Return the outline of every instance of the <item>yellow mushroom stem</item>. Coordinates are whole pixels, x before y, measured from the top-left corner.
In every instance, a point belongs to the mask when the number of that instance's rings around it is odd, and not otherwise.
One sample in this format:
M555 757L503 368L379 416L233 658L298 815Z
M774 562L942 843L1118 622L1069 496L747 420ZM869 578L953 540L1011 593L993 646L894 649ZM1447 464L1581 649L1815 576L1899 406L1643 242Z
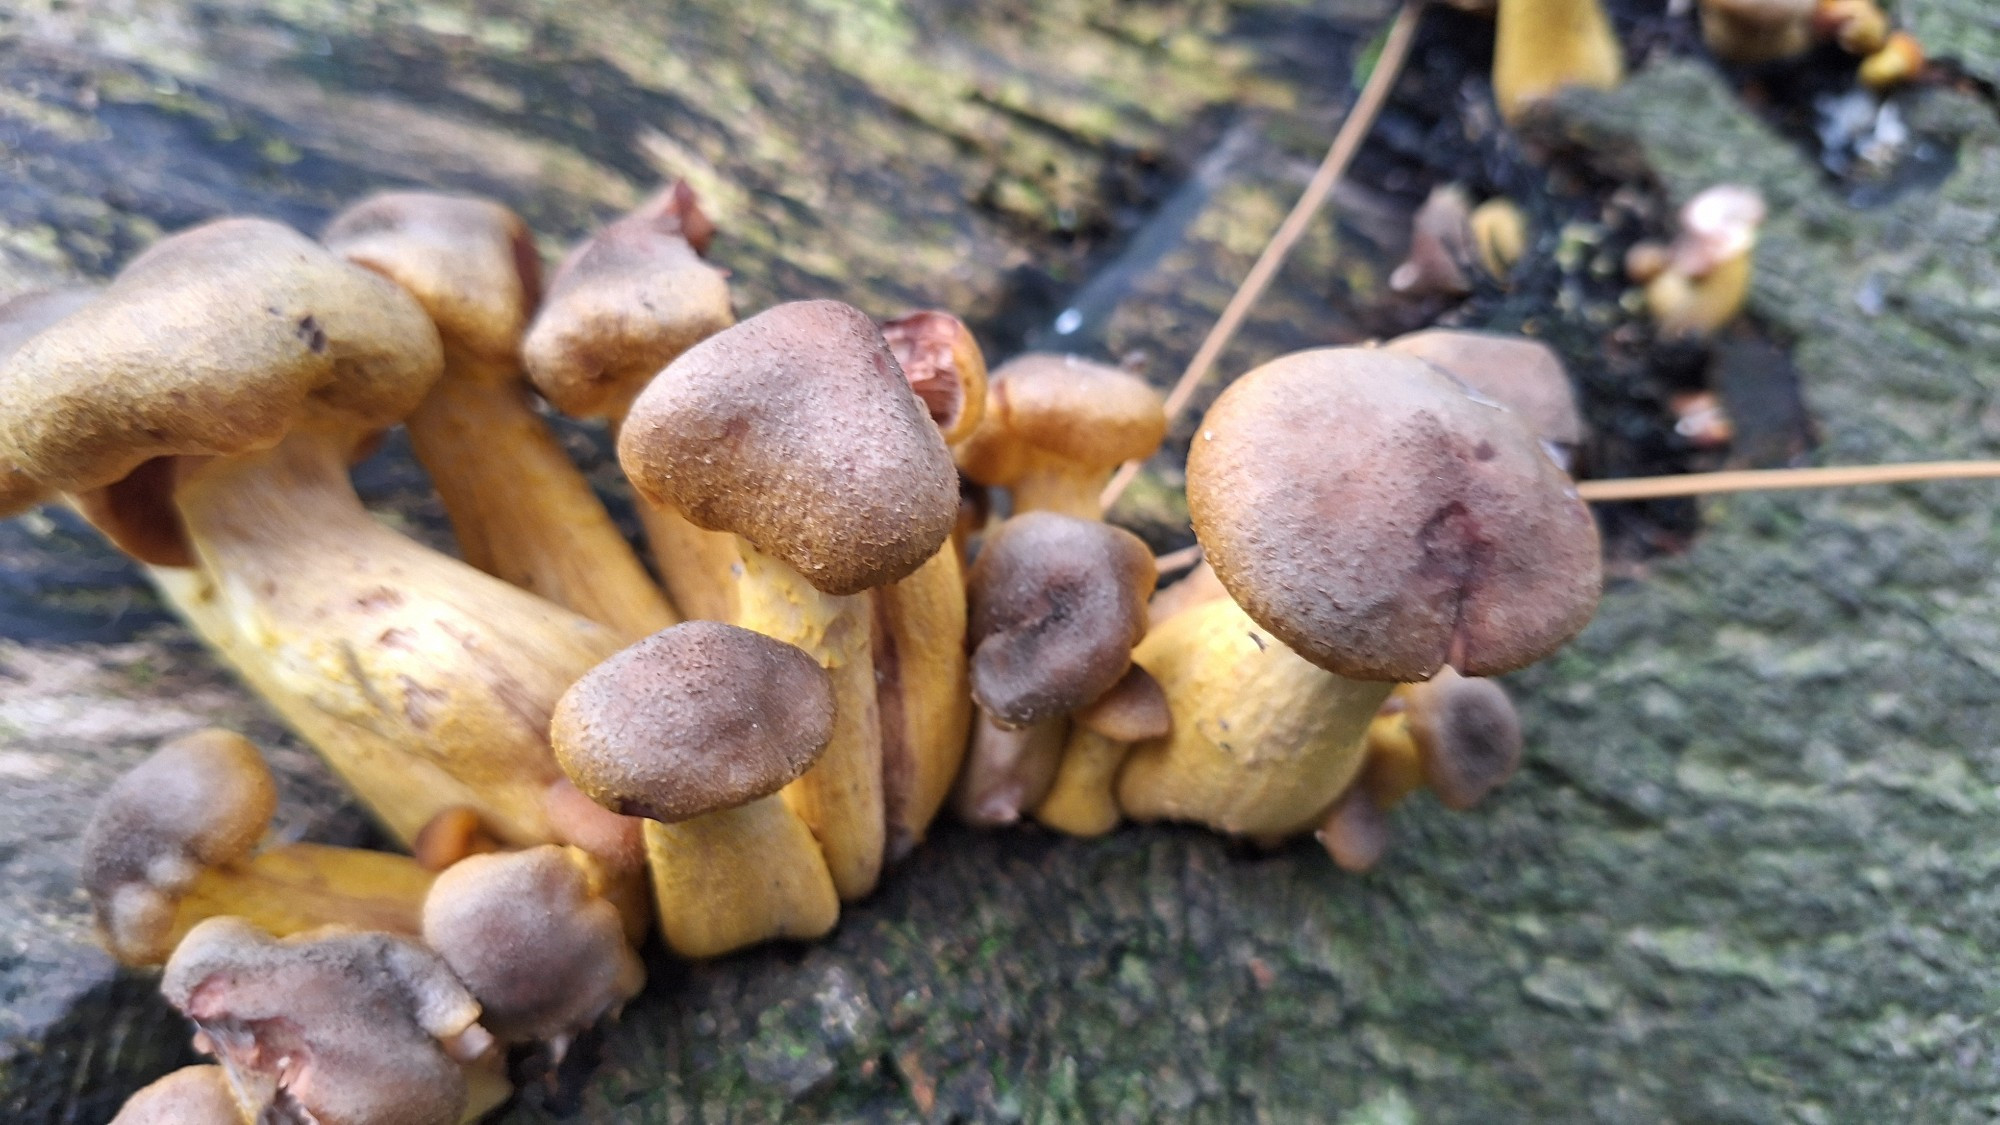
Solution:
M965 582L957 550L949 543L909 577L870 592L874 608L871 650L877 677L882 746L887 859L900 859L923 840L929 826L947 798L965 755L973 712L964 640L967 624Z
M1102 518L1099 496L1115 468L1096 468L1037 450L1030 450L1023 455L1027 467L1021 476L1008 486L1012 497L1014 515L1032 511L1045 511L1081 519L1098 520Z
M633 638L649 635L679 620L591 489L531 406L523 381L466 369L469 362L448 352L446 373L406 422L414 454L430 476L453 526L465 562Z
M1332 674L1299 657L1227 599L1217 599L1180 612L1154 628L1134 651L1134 660L1149 670L1165 692L1173 716L1172 734L1134 747L1118 779L1118 804L1133 820L1193 820L1225 832L1253 836L1283 836L1306 830L1359 773L1364 763L1366 730L1393 684L1351 680Z
M735 570L738 560L734 535L700 528L676 511L638 498L635 504L658 570L676 607L685 619L739 623Z
M676 953L689 958L713 957L776 938L810 939L825 935L838 920L840 902L817 840L780 797L775 795L675 823L644 822L644 836L662 936Z
M1094 837L1110 832L1122 819L1114 791L1119 770L1123 766L1132 743L1112 739L1081 724L1074 724L1061 754L1061 760L1049 791L1033 812L1036 820L1048 827L1073 836Z
M552 842L543 792L560 774L546 740L550 712L568 684L620 647L619 634L395 534L375 521L360 504L346 476L347 441L307 424L269 451L184 465L175 499L199 568L155 571L163 589L221 654L320 751L357 796L407 845L436 814L455 805L472 806L497 838L521 846Z
M267 849L242 862L205 868L178 903L172 930L163 948L171 950L193 926L209 917L237 915L279 938L333 924L414 936L421 932L421 907L434 875L408 856L360 849L297 842Z
M827 749L812 767L780 792L786 805L809 827L821 846L840 899L851 902L872 891L880 875L886 834L881 726L870 640L873 612L867 595L833 596L822 593L790 566L757 550L746 541L735 537L741 576L737 586L739 625L801 648L827 670L833 682L835 708L834 731Z
M1493 77L1494 94L1503 119L1513 123L1532 105L1567 87L1614 88L1624 79L1622 52L1598 0L1498 0Z

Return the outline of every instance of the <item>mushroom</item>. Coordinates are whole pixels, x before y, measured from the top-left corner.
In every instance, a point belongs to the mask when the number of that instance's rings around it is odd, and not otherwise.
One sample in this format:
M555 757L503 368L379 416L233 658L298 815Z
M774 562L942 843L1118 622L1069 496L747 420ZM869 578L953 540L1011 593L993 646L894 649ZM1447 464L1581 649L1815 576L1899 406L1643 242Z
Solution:
M1700 24L1704 40L1715 55L1727 62L1742 64L1762 63L1795 57L1811 49L1813 42L1813 21L1819 0L1699 0Z
M1414 215L1408 257L1389 275L1389 287L1395 292L1414 297L1460 297L1472 291L1466 268L1476 255L1471 227L1472 201L1464 186L1446 183L1433 189Z
M1545 344L1519 336L1452 329L1429 329L1401 336L1387 343L1385 349L1420 358L1458 379L1479 394L1516 413L1566 471L1571 468L1574 454L1585 438L1585 426L1570 380L1556 352Z
M97 290L84 288L26 291L0 303L0 363L35 335L95 298ZM50 491L32 477L6 461L0 459L0 519L14 516L52 498Z
M1482 676L1518 667L1551 653L1588 621L1598 598L1601 571L1595 525L1574 489L1517 419L1419 359L1382 349L1318 349L1282 357L1246 375L1220 397L1198 431L1188 462L1189 508L1198 536L1230 599L1211 599L1161 621L1132 654L1161 683L1174 715L1171 736L1135 747L1118 778L1119 804L1135 819L1189 818L1245 835L1279 837L1310 826L1360 772L1368 725L1394 683L1427 679L1446 664Z
M413 452L436 486L466 562L572 610L638 638L678 620L593 491L534 411L520 359L521 339L540 296L540 264L529 232L516 214L495 202L414 191L373 195L336 216L322 234L322 242L337 254L393 280L413 295L436 326L443 343L444 373L406 422Z
M1763 198L1752 187L1719 184L1691 197L1679 213L1680 230L1662 269L1645 283L1645 302L1663 338L1707 338L1735 319L1743 307L1749 291L1756 234L1767 213Z
M1486 200L1473 209L1468 220L1472 244L1482 267L1491 277L1504 283L1527 249L1529 237L1528 220L1521 208L1510 200L1503 197Z
M672 184L574 249L553 275L544 304L522 346L529 378L556 408L574 417L607 419L615 430L646 383L690 346L735 322L725 273L704 260L716 228L701 210L693 190L683 182ZM730 569L736 560L728 537L706 533L669 509L643 505L638 511L669 594L682 617L734 621Z
M825 756L783 792L786 800L817 836L842 899L851 900L872 890L879 874L886 832L882 785L882 743L870 641L871 606L861 593L912 574L943 547L958 510L956 480L945 444L871 320L854 308L827 300L780 305L701 342L667 367L635 402L619 438L620 461L636 489L649 503L674 507L698 527L734 533L739 560L737 623L803 648L834 677L835 730Z
M1820 36L1833 39L1847 53L1865 57L1878 53L1886 44L1891 31L1888 16L1874 0L1818 0L1812 18L1814 31Z
M1099 494L1112 472L1123 462L1151 457L1166 433L1166 419L1160 395L1143 380L1125 370L1066 355L1033 353L1013 358L991 374L984 416L976 430L955 450L959 466L974 482L1011 489L1015 513L1043 510L1090 520L1100 518Z
M459 1064L483 1056L493 1039L478 1022L480 1006L437 955L412 940L384 934L333 930L276 940L237 918L214 918L195 926L175 951L162 978L162 995L197 1026L196 1047L217 1055L247 1119L311 1121L330 1125L456 1125L468 1104L468 1082Z
M1095 520L1035 510L1010 518L988 537L969 575L969 629L972 695L981 711L955 801L962 819L981 825L1007 824L1041 802L1058 771L1068 716L1110 693L1132 665L1132 649L1146 630L1146 603L1157 577L1150 552L1134 534Z
M588 856L551 845L513 852L471 856L439 875L422 905L422 938L441 957L481 1005L481 1024L503 1043L542 1042L559 1062L573 1038L607 1015L614 1015L643 987L644 967L626 940L619 910L596 893L587 874Z
M232 732L210 729L173 739L117 780L99 800L84 836L82 881L92 903L101 940L120 961L134 966L162 963L186 931L205 918L223 914L242 916L264 929L283 935L337 922L412 934L431 876L406 856L297 842L256 851L277 803L275 785L256 747Z
M1329 810L1318 835L1341 868L1361 873L1376 865L1388 840L1388 812L1408 794L1427 784L1449 809L1470 810L1517 770L1523 749L1519 717L1505 691L1493 680L1464 677L1448 666L1428 681L1398 686L1372 721L1367 734L1367 761L1357 782Z
M1117 775L1132 744L1166 737L1172 730L1172 715L1163 689L1147 670L1135 662L1113 688L1087 707L1074 713L1068 739L1061 751L1059 768L1046 794L1033 811L1037 822L1071 835L1088 837L1105 834L1118 824L1120 813L1114 791Z
M1858 70L1858 77L1864 85L1878 93L1914 80L1923 74L1927 61L1926 52L1913 34L1903 29L1889 34L1879 49L1865 57Z
M442 366L436 329L403 290L275 223L228 219L165 239L130 264L100 298L30 340L0 368L0 457L72 501L126 550L148 564L164 593L217 651L331 762L352 790L406 843L441 810L460 804L476 808L495 837L522 846L560 838L546 806L549 785L561 776L545 741L548 710L572 680L618 647L618 634L396 534L368 515L353 491L346 467L358 447L420 403Z
M237 1102L224 1068L213 1065L183 1067L139 1090L124 1103L111 1125L254 1125L254 1121Z
M1612 90L1624 80L1623 54L1598 0L1499 0L1496 17L1496 35L1492 79L1496 102L1504 120L1512 124L1531 106L1570 86Z
M810 655L791 645L736 626L697 621L670 628L627 648L579 679L557 707L552 730L558 756L582 792L616 812L641 817L662 935L676 952L689 957L712 957L775 937L820 937L837 921L839 902L829 866L807 825L776 793L806 771L828 746L836 724L834 681Z

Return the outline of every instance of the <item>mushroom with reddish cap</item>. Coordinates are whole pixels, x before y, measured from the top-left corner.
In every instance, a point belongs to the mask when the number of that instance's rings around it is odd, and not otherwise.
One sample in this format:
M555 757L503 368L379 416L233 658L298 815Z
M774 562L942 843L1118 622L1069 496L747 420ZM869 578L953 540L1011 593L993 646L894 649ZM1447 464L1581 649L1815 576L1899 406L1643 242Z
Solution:
M620 462L639 493L650 503L674 507L698 526L735 534L740 567L738 624L799 646L828 670L834 680L835 730L825 756L784 791L787 802L815 833L842 898L851 900L872 890L880 871L886 831L882 786L882 745L866 590L907 577L939 552L957 514L957 486L947 448L874 324L856 309L830 300L783 304L701 342L672 363L636 401L619 437Z
M1472 809L1517 769L1523 752L1520 720L1507 693L1494 680L1464 677L1448 666L1428 681L1398 686L1371 722L1366 738L1368 758L1356 783L1331 807L1322 822L1319 837L1337 863L1347 871L1366 871L1377 863L1388 840L1387 813L1416 788L1429 786L1448 809Z
M522 337L540 296L540 263L529 232L515 213L493 201L423 192L388 192L369 197L338 214L321 235L323 243L345 259L380 273L409 291L436 325L443 344L444 374L405 422L413 451L436 487L467 563L636 638L678 620L593 491L533 409L520 357Z
M1623 55L1599 0L1498 0L1492 80L1496 103L1504 120L1515 122L1531 106L1569 87L1613 89L1624 80Z
M442 367L437 331L414 300L388 280L348 263L285 227L260 220L225 220L165 239L128 266L101 297L26 342L0 369L0 457L72 501L129 553L152 565L156 582L201 634L326 757L363 801L406 842L442 808L475 806L495 835L515 845L548 842L558 831L545 807L548 786L561 776L545 741L548 710L572 680L618 647L617 633L393 533L362 508L347 474L355 450L420 403Z
M546 298L523 344L524 361L533 383L556 408L574 417L607 419L616 429L646 384L684 350L735 322L726 274L705 260L715 227L701 209L692 189L681 182L672 184L571 251L552 277ZM665 584L680 615L690 619L734 620L729 574L735 558L727 537L706 533L671 510L642 506L639 513Z
M777 937L820 937L838 920L839 899L827 863L806 823L776 794L808 769L828 747L836 722L833 680L810 655L791 645L733 625L696 621L662 631L620 652L577 681L558 706L552 728L557 754L580 790L609 809L645 818L644 835L662 933L673 950L690 957L714 956Z
M1089 837L1108 833L1122 818L1115 794L1116 779L1132 744L1166 737L1172 731L1172 715L1163 689L1147 670L1134 662L1117 684L1092 704L1072 714L1069 737L1061 752L1060 765L1047 793L1033 811L1036 821L1070 835Z
M111 1125L254 1125L254 1118L238 1103L223 1067L212 1065L183 1067L144 1087L126 1100Z
M1517 418L1421 360L1380 349L1321 349L1284 356L1243 377L1220 397L1198 431L1188 462L1190 513L1211 565L1233 600L1214 599L1164 620L1133 653L1163 686L1175 716L1170 738L1136 748L1119 776L1119 804L1133 817L1191 819L1249 835L1284 835L1309 826L1362 769L1365 731L1393 683L1427 679L1446 664L1480 676L1516 668L1551 653L1587 622L1596 604L1602 575L1595 525L1571 484Z
M1015 513L1044 510L1085 519L1100 518L1099 494L1118 465L1151 456L1164 437L1167 423L1161 397L1146 381L1124 370L1069 355L1033 353L1011 359L991 373L985 413L977 429L955 450L959 466L974 482L1011 490Z
M456 1125L468 1104L468 1081L459 1064L484 1056L493 1039L478 1022L480 1006L439 956L412 940L386 934L333 930L276 940L236 917L205 920L188 934L167 964L161 987L166 1000L196 1023L198 1047L217 1056L250 1120L307 1120L332 1125Z
M422 905L423 942L439 954L481 1005L481 1024L503 1043L540 1042L559 1062L573 1038L608 1015L614 1015L644 986L644 967L626 940L620 912L591 886L589 856L551 845L513 852L470 856L439 875Z
M173 739L117 780L99 800L85 834L82 881L92 903L101 939L118 960L136 966L164 962L181 936L204 918L225 914L243 916L265 930L282 935L336 923L413 934L431 875L406 856L297 842L257 850L276 805L276 788L257 748L232 732L210 729Z
M972 694L981 711L955 803L963 820L983 826L1010 823L1041 802L1057 772L1069 715L1094 703L1118 684L1132 665L1132 649L1146 630L1146 603L1157 577L1151 554L1134 534L1099 521L1034 510L1011 518L988 536L969 574L969 629Z
M1399 337L1383 345L1389 350L1415 356L1455 377L1476 392L1517 413L1567 471L1587 432L1570 380L1559 356L1546 343L1500 333L1449 329L1428 329Z

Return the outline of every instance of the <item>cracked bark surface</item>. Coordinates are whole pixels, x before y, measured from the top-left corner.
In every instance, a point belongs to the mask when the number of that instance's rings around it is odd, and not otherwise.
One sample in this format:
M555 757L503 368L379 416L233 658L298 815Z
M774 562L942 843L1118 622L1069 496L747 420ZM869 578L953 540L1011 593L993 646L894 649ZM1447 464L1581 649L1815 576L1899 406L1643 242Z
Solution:
M1511 679L1528 725L1528 767L1477 814L1451 815L1423 798L1396 813L1394 848L1373 875L1343 876L1309 843L1265 856L1191 830L1130 827L1100 842L942 829L826 942L682 968L655 959L653 985L599 1044L596 1070L560 1104L524 1096L508 1121L1288 1121L1984 1121L2000 1110L2000 1048L1987 1025L1998 998L2000 783L2000 536L1990 484L1943 485L1715 500L1694 550L1613 586L1593 627L1558 659ZM370 185L415 182L489 191L517 205L555 247L672 165L731 208L742 307L831 292L871 307L921 299L958 304L987 326L1034 322L1084 267L1063 215L1089 216L1146 148L1177 175L1227 130L1217 106L1247 96L1271 113L1158 256L1138 254L1093 331L1109 348L1148 347L1169 376L1297 188L1343 76L1303 78L1275 25L1345 57L1383 8L1063 5L989 13L826 3L798 25L756 5L677 12L678 40L637 5L509 6L489 21L450 4L341 13L300 3L189 5L143 27L96 15L29 13L0 24L0 133L24 171L0 189L0 259L13 282L110 270L155 230L241 207L307 224ZM0 870L0 994L7 998L0 1101L9 1121L103 1121L124 1092L185 1053L185 1031L90 947L69 856L84 799L166 733L220 720L278 748L291 826L324 837L359 831L304 753L192 647L88 536L46 519L10 529L0 692ZM1567 100L1550 132L1678 200L1722 178L1757 184L1772 202L1751 313L1794 350L1828 463L1994 455L2000 433L2000 127L1990 104L1940 91L1915 102L1912 125L1957 147L1956 169L1941 187L1857 212L1703 66L1656 62L1616 95ZM1318 235L1224 368L1340 333L1320 305L1340 256ZM392 455L363 478L384 511L435 535L420 481ZM1949 44L1991 22L1976 0L1904 4L1926 39ZM1170 468L1134 505L1140 522L1172 520ZM1092 77L1044 87L1038 78L1074 72L1087 43Z

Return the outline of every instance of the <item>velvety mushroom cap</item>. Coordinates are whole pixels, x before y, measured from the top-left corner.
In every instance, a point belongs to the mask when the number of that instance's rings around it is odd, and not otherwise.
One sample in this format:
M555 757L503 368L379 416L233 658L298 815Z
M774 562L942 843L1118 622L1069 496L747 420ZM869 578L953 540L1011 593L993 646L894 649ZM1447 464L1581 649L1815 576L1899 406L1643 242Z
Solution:
M1389 350L1416 356L1454 376L1476 391L1518 414L1542 440L1561 446L1577 447L1585 436L1584 424L1570 381L1558 355L1545 344L1522 337L1496 333L1443 329L1432 329L1401 336L1384 346Z
M180 895L190 888L203 869L248 857L264 835L277 803L276 787L256 747L235 733L210 728L172 740L114 782L99 800L85 833L82 877L104 941L120 959L144 964L164 958Z
M442 369L439 335L421 309L399 286L342 260L286 226L263 220L230 218L163 239L128 266L100 297L26 342L0 369L0 459L57 490L79 492L112 484L152 457L179 454L231 454L270 447L309 413L363 434L384 428L411 412Z
M744 804L775 792L806 771L826 748L833 731L834 705L831 678L811 657L797 648L752 631L715 622L693 621L670 627L618 652L578 680L556 705L551 737L560 764L582 792L612 811L671 823Z
M183 1067L141 1089L125 1102L110 1125L243 1125L244 1117L231 1090L226 1073L219 1065Z
M729 326L734 318L725 274L702 259L714 230L686 184L676 184L590 238L564 261L552 279L542 308L523 345L523 359L532 382L559 410L577 417L616 416L656 373L697 342Z
M908 576L935 554L949 534L957 513L957 480L943 438L910 388L874 323L853 307L829 300L782 304L700 343L672 363L637 399L619 437L619 459L634 487L651 502L671 505L700 527L739 534L761 551L790 565L818 590L833 595L852 594Z
M1032 353L1011 359L992 373L984 420L958 451L959 464L970 477L986 485L1011 485L1027 468L1027 454L1032 450L1108 471L1121 463L1151 456L1165 436L1166 420L1161 396L1146 381L1123 369L1068 355Z
M560 847L550 845L516 852L469 856L441 874L423 902L422 939L445 960L482 1005L481 1023L499 1038L510 1042L559 1040L577 1034L625 1003L643 985L644 969L625 939L621 919L614 905L592 893L585 874Z
M193 1020L241 1090L266 1092L282 1111L276 1119L388 1125L454 1125L467 1100L466 1078L446 1050L470 1059L492 1042L477 1022L480 1007L440 957L414 941L385 934L330 929L278 940L235 917L206 919L189 932L166 966L160 990L169 1003Z
M1600 596L1601 566L1596 526L1570 482L1515 415L1467 393L1458 382L1419 359L1380 349L1317 349L1282 357L1244 376L1220 397L1195 436L1188 461L1188 500L1193 523L1217 576L1247 613L1306 659L1350 679L1422 681L1447 662L1469 674L1489 675L1517 668L1551 653L1587 623Z
M28 291L0 303L0 364L38 333L96 298L97 289L79 288ZM0 519L12 516L49 499L49 492L42 484L10 463L0 460Z
M947 444L958 443L974 433L984 415L988 383L983 353L962 320L944 311L922 310L882 322L880 329L911 387L930 414Z
M1002 726L1022 726L1071 713L1092 703L1116 685L1131 665L1131 650L1145 634L1148 600L1157 578L1150 550L1132 533L1104 523L1045 512L1032 512L1012 517L987 539L968 575L968 643L972 649L970 672L973 697Z
M447 351L508 369L517 362L521 340L540 295L540 260L527 226L508 207L482 199L421 192L393 192L374 195L337 214L320 238L333 253L391 279L414 296L436 325Z
M1073 718L1076 723L1106 738L1120 742L1137 742L1164 737L1172 731L1172 714L1162 686L1145 668L1134 663L1112 688L1088 706L1074 713Z
M1420 749L1426 781L1447 808L1470 809L1518 769L1524 747L1518 712L1503 689L1491 680L1465 677L1446 667L1428 683L1414 686L1405 716L1412 739Z

